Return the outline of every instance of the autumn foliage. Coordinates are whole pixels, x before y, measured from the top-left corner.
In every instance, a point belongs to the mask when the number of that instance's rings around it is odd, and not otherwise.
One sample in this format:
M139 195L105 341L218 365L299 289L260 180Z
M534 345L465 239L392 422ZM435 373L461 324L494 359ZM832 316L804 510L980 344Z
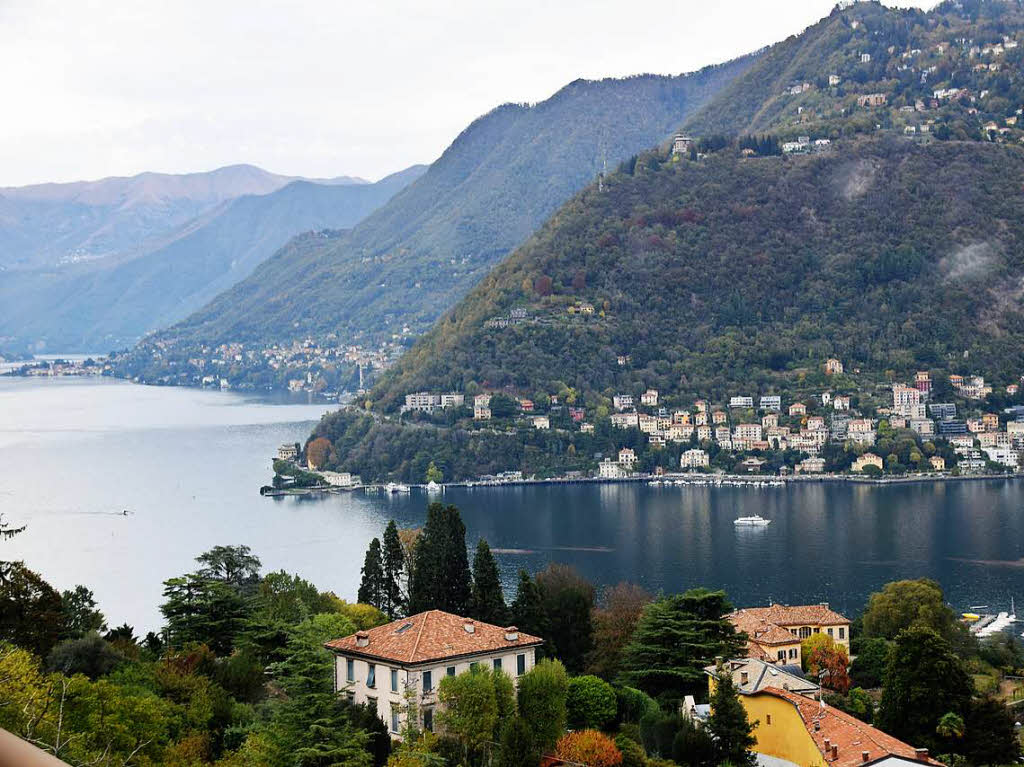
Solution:
M566 734L556 744L556 755L563 760L585 764L591 767L618 767L622 762L622 754L611 738L595 730L584 730Z
M311 470L322 467L327 463L331 447L331 442L327 439L323 437L318 437L310 442L306 448L307 462Z
M806 669L813 677L818 677L821 672L827 672L821 679L822 686L846 695L851 685L848 673L849 661L849 656L844 646L837 643L829 637L823 634L819 634L802 643L801 649Z

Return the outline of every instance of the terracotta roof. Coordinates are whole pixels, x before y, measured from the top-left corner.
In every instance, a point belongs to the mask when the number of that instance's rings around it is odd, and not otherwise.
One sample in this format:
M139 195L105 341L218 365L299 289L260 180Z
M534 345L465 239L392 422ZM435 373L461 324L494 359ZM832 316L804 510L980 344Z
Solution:
M915 748L848 714L828 705L789 691L773 687L765 687L758 694L769 694L787 700L796 707L810 736L830 767L855 767L891 756L931 765L943 764L929 758L926 750L919 755ZM835 759L832 754L832 746L836 747ZM830 746L826 749L826 739ZM867 760L863 758L867 751Z
M739 610L727 616L737 630L746 633L751 644L766 645L779 645L799 643L800 639L784 628L760 615L753 610Z
M830 609L827 604L792 606L777 604L766 607L740 609L729 615L730 619L742 615L748 617L754 617L779 626L814 625L824 626L849 624L850 620Z
M543 639L520 632L513 627L507 629L438 610L432 610L394 621L384 625L325 643L325 647L332 651L412 665L454 657L493 652L499 650L534 646L542 643ZM358 643L364 636L367 642L363 647ZM515 635L515 639L509 640L506 635ZM472 632L466 630L467 625L472 625Z

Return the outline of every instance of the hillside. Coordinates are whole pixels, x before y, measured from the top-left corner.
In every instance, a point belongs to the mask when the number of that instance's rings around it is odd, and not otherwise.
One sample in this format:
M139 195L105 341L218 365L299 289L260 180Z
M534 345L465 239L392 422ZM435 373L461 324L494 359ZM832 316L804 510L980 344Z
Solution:
M146 332L177 321L251 273L253 269L301 231L351 227L424 172L420 165L373 183L316 183L298 180L264 194L245 194L225 200L170 232L152 236L141 252L124 253L43 268L9 270L0 286L0 335L52 349L101 351L132 343ZM88 189L91 204L110 200L94 189ZM151 186L132 189L137 202L151 192ZM204 199L214 199L231 191L215 187ZM108 225L122 236L125 232L112 224Z
M246 280L158 339L164 344L268 343L333 333L351 340L376 339L409 326L416 332L425 329L572 194L598 175L606 158L610 168L629 155L661 140L751 64L750 57L676 78L648 75L619 80L575 81L539 105L503 105L472 123L416 183L411 185L339 241L297 259L287 250L268 260Z

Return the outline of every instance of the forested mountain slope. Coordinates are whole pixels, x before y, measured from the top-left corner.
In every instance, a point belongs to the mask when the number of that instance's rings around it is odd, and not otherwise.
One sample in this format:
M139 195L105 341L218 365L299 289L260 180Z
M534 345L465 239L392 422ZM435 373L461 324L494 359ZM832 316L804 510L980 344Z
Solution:
M417 182L410 186L347 235L319 251L306 251L301 258L287 248L265 263L245 281L158 338L163 345L231 342L262 343L334 333L351 340L382 337L407 325L422 331L572 194L597 176L606 160L611 168L624 158L663 139L749 65L754 57L676 77L646 75L619 80L575 81L537 105L506 104L473 122Z
M563 207L531 240L496 269L406 354L373 395L384 409L395 408L407 391L505 387L530 394L572 389L594 405L618 391L650 386L667 395L724 397L729 392L798 389L802 372L835 355L851 366L905 373L921 366L944 368L969 357L971 367L997 378L1024 372L1024 222L1018 214L1024 204L1024 148L965 142L938 142L925 146L894 137L845 141L827 153L796 157L742 157L727 149L694 163L653 151L607 181L603 193L592 186ZM523 319L502 328L489 321L509 317L513 308L525 313ZM585 301L597 308L593 315L568 312ZM618 365L619 355L630 355L629 365Z
M143 252L29 270L10 270L0 282L0 336L59 350L103 351L135 342L144 333L179 320L223 290L248 276L254 268L297 234L310 230L351 227L424 172L424 166L416 166L371 184L327 184L296 180L268 194L248 194L225 201L151 244Z

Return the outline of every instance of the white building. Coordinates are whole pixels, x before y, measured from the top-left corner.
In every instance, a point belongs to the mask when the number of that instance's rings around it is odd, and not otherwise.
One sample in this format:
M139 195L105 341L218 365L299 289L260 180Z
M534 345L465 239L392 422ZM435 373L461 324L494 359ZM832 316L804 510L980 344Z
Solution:
M614 479L623 478L627 475L625 469L616 461L612 459L604 459L599 464L599 477L606 479Z
M286 461L294 461L298 456L298 450L295 443L286 443L278 446L277 455L278 459Z
M358 484L358 479L348 472L319 471L319 473L329 485L337 487L352 487Z
M618 456L618 463L628 470L631 470L637 461L636 455L633 449L627 447L620 449Z
M730 398L729 407L732 408L745 408L752 409L754 406L753 398L749 396L735 396Z
M401 408L402 412L416 411L429 413L441 407L441 396L428 392L418 392L405 395L405 405Z
M983 447L982 450L987 456L989 460L1015 470L1019 464L1019 455L1018 451L1012 448L996 446L990 447Z
M781 397L778 395L769 395L760 397L760 410L777 412L781 411Z
M618 394L613 397L614 408L618 411L621 411L633 408L634 406L634 399L632 395L626 394Z
M462 407L465 402L465 398L464 394L456 393L444 393L440 395L440 404L442 408L455 407Z
M653 407L657 406L659 394L657 390L653 389L649 389L641 395L641 405Z
M536 649L542 645L542 639L518 631L516 627L503 628L437 610L432 610L325 643L325 647L335 655L335 691L346 695L356 704L369 704L387 725L393 737L398 738L406 722L407 692L412 694L419 720L415 725L426 730L433 730L437 704L437 690L443 678L463 673L478 665L504 672L515 682L535 665Z
M533 416L532 421L533 427L536 429L545 430L550 428L550 423L549 416L545 415L540 416Z
M489 406L492 395L486 394L479 394L474 397L474 420L489 420L491 417L491 412Z
M706 451L696 448L682 452L680 459L680 465L682 469L697 468L705 468L709 467L709 457Z

